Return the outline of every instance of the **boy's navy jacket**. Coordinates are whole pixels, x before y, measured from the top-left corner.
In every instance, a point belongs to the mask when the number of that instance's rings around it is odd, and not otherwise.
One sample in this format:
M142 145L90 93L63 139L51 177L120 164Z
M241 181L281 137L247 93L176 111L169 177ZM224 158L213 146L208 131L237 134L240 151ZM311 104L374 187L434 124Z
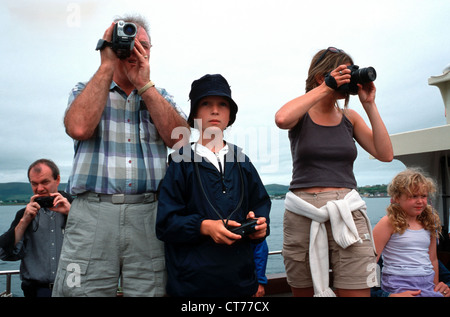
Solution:
M171 154L169 166L160 189L156 228L157 237L165 242L166 264L168 275L167 292L169 296L211 296L215 297L232 296L250 296L257 292L258 285L253 256L252 243L262 242L244 238L230 245L216 244L211 237L202 235L200 231L201 222L206 219L219 220L219 216L212 209L204 196L195 172L194 161L197 162L204 189L214 207L220 212L222 218L226 219L237 206L243 190L244 196L241 208L232 215L231 219L243 223L249 211L253 211L256 217L265 217L268 224L271 201L254 166L238 147L228 143L229 151L226 157L223 177L213 164L194 153L189 146ZM244 186L241 185L239 164L241 169Z

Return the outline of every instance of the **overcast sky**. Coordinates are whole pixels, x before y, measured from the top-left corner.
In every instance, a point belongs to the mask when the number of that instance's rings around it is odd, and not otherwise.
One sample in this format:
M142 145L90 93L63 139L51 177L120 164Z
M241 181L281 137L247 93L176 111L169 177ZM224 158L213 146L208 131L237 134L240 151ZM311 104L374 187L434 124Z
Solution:
M232 87L233 98L239 106L236 123L226 132L226 139L244 148L257 167L264 183L289 184L291 176L291 160L287 132L275 127L274 114L286 102L304 93L305 80L311 59L318 50L332 46L345 50L360 67L374 66L378 75L375 84L377 88L376 102L390 134L426 128L445 124L444 105L438 88L428 85L428 77L439 75L450 62L449 20L450 0L312 1L288 0L226 0L66 1L57 0L27 1L1 0L0 15L2 23L0 97L0 182L27 182L26 171L30 163L41 157L51 158L60 166L63 182L67 181L72 164L73 142L65 133L62 121L71 88L79 81L88 81L97 69L100 61L95 45L115 16L127 13L140 13L149 19L153 46L151 53L151 78L157 86L166 88L185 112L189 115L189 92L192 81L208 73L220 73L226 77ZM370 159L367 153L360 149L355 171L358 185L387 184L404 166L401 162L381 163ZM357 96L351 98L350 106L367 119Z

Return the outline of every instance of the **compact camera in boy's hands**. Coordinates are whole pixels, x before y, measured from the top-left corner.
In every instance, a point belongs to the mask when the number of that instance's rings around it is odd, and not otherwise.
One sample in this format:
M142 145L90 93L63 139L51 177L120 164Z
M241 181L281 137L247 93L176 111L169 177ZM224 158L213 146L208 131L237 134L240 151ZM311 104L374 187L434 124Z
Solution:
M54 201L55 197L51 196L39 196L41 197L36 197L34 201L38 203L41 208L50 208L54 207Z
M234 233L242 236L243 237L255 232L256 231L255 226L256 228L258 218L249 218L240 225L242 226L229 228L227 229Z

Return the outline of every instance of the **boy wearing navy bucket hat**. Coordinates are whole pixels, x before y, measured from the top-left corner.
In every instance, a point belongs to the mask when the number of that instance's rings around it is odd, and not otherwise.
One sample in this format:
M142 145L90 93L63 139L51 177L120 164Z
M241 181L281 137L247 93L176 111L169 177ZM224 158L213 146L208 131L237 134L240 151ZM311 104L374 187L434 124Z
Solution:
M231 90L229 85L225 78L221 74L211 75L208 74L193 82L191 87L191 91L189 95L191 102L191 107L190 114L188 118L188 124L192 127L194 127L194 118L197 112L198 105L200 100L205 97L210 96L219 96L224 98L228 101L230 110L230 118L228 126L232 125L236 118L236 114L238 110L238 106L231 97Z
M168 169L160 190L156 229L157 238L165 242L166 262L168 279L166 292L169 296L184 297L210 297L253 296L259 287L253 257L253 245L264 241L269 232L269 216L271 201L254 166L240 148L223 140L223 131L235 121L238 107L232 98L229 84L223 76L217 74L204 76L192 83L190 95L191 110L188 120L189 125L199 129L200 136L198 141L171 154Z

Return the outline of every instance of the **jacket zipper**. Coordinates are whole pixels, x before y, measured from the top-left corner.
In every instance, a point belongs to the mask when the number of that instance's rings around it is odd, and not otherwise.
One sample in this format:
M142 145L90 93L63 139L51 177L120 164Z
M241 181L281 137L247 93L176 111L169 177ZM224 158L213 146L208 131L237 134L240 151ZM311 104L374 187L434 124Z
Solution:
M224 172L222 168L222 164L220 160L220 158L218 154L219 153L215 153L216 157L217 157L220 173L221 180L222 186L222 191L225 195L226 192L226 188L224 182Z

